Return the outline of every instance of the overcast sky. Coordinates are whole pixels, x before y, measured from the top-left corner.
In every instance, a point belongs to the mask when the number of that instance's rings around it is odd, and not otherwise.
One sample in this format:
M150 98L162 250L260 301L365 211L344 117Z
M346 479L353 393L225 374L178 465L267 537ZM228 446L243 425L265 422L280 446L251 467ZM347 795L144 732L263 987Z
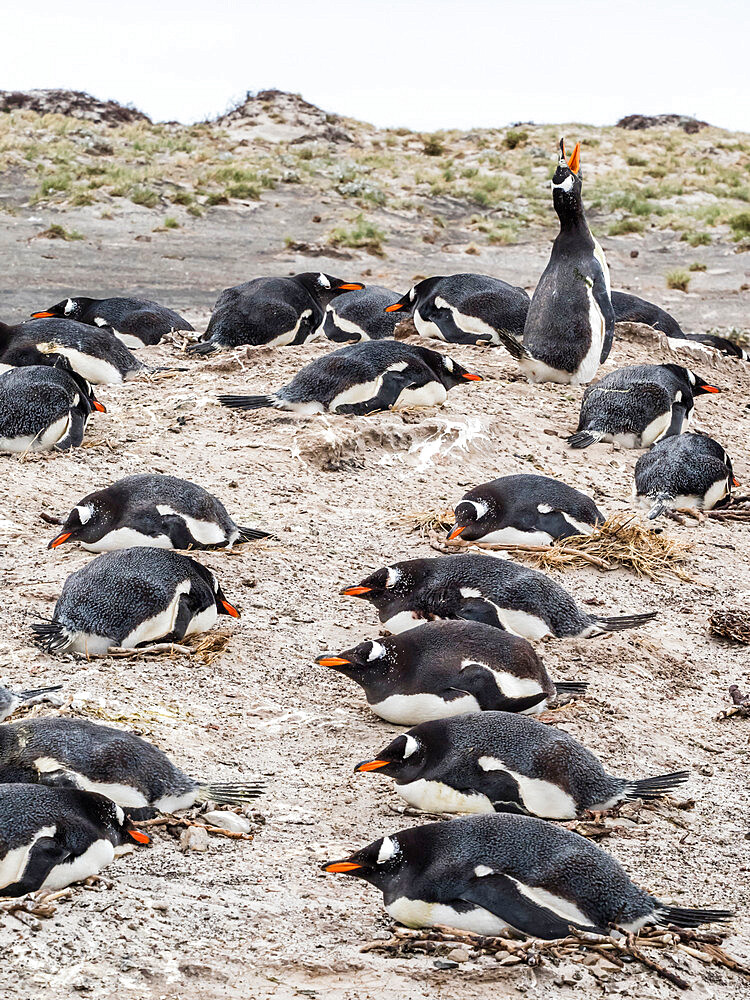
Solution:
M626 113L688 113L722 126L750 131L750 103L747 0L650 0L518 0L510 5L498 0L447 0L384 2L369 0L281 0L244 3L225 0L129 0L125 3L36 0L29 8L22 2L4 11L0 89L66 87L133 104L157 120L196 121L220 112L248 90L275 88L297 92L323 108L386 126L406 126L423 130L504 125L515 121L612 123Z

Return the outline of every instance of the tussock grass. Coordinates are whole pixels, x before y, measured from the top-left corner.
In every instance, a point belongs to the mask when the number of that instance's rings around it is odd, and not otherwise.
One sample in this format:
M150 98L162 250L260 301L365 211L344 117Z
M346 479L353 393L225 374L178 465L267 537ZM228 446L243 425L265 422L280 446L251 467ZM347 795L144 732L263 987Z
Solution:
M665 277L666 286L671 289L687 292L688 290L691 278L689 273L681 269L677 269L668 273Z
M328 235L328 243L333 246L339 246L363 249L377 256L385 256L382 244L386 234L360 214L356 219L353 226L349 228L341 227L335 229Z

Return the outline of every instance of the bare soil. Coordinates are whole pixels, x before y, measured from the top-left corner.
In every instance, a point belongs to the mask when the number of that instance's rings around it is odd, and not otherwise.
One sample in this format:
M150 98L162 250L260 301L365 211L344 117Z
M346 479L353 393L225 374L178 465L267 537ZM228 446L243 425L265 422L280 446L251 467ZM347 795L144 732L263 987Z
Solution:
M204 360L184 357L172 344L143 350L142 358L187 368L174 377L100 388L109 414L94 414L83 449L55 456L0 457L0 676L14 687L62 682L80 711L144 732L196 776L218 780L264 775L268 782L253 843L211 838L208 853L180 853L178 839L155 831L153 845L115 862L94 889L77 888L36 931L7 916L0 927L0 987L8 998L88 996L196 1000L279 997L381 998L464 997L669 997L678 991L635 965L616 970L601 962L503 968L492 958L473 959L441 972L430 957L394 958L359 951L360 944L389 933L380 894L356 880L323 875L321 862L425 818L408 814L387 780L352 773L355 763L385 745L397 730L370 715L358 688L312 660L378 634L378 622L366 604L338 596L338 590L386 562L432 553L426 540L391 522L398 515L449 508L468 487L504 473L543 471L586 491L608 512L627 509L637 453L601 445L573 453L563 439L575 426L582 389L525 383L502 349L450 348L450 353L487 380L452 391L444 408L358 418L326 417L302 420L269 411L243 415L217 407L216 393L273 389L331 346L324 343L299 348L240 350ZM588 680L589 696L560 711L555 721L601 756L613 773L636 777L690 768L685 809L670 801L645 810L602 842L643 887L679 906L732 906L739 912L725 947L748 961L750 847L747 719L716 720L732 683L750 687L748 648L727 645L710 636L707 617L724 602L746 603L750 585L749 524L709 522L663 529L694 546L687 566L692 582L640 580L625 571L572 570L557 577L577 596L612 614L659 610L659 619L644 628L588 641L549 641L539 645L553 677ZM30 645L29 623L50 614L65 577L92 557L81 550L44 548L55 532L40 516L65 514L83 495L126 474L149 471L187 476L219 495L240 523L267 525L280 540L198 556L219 575L229 600L242 610L226 651L208 667L188 657L131 660L52 658ZM414 275L478 269L532 287L549 253L546 239L464 255L465 233L440 246L417 244L419 229L410 220L385 261L352 252L351 260L315 259L278 250L285 234L313 242L329 207L297 191L276 191L251 208L219 210L177 233L152 233L153 216L135 207L114 228L84 208L66 213L66 226L86 226L87 244L33 239L51 219L30 221L30 209L10 220L0 236L3 320L10 321L72 293L144 293L180 310L201 330L221 288L261 273L292 273L313 267L406 290ZM663 293L663 273L692 259L688 248L664 232L604 241L616 287L632 289L672 309L688 329L740 325L738 288L747 281L748 258L718 243L704 250L709 271L695 276L692 294ZM737 360L688 360L728 391L698 399L695 424L728 447L740 482L748 483L750 367ZM661 958L690 979L689 999L745 996L747 981L679 952ZM666 356L658 338L618 340L604 370Z

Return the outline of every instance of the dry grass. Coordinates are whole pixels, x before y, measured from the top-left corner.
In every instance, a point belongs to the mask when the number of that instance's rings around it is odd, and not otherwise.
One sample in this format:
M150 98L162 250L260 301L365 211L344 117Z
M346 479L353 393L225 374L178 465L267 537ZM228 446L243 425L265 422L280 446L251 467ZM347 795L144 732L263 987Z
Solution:
M750 645L750 611L735 606L734 608L721 608L714 611L709 620L710 629L713 634L720 638L746 645Z

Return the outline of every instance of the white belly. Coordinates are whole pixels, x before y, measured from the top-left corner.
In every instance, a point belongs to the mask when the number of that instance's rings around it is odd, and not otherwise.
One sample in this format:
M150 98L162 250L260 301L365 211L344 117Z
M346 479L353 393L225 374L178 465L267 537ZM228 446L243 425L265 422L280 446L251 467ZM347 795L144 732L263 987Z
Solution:
M53 826L40 828L30 843L10 850L0 860L0 896L2 896L2 889L19 881L25 871L30 853L35 843L41 838L54 837L57 826Z
M40 887L44 890L53 891L67 887L74 882L83 880L102 871L114 859L115 849L112 843L106 839L101 839L96 841L81 855L68 862L55 866Z
M491 813L495 811L490 799L485 794L460 792L439 781L421 779L407 784L395 784L396 792L411 805L426 812L441 813Z
M128 527L121 527L111 531L95 542L82 542L82 547L89 551L98 552L121 550L129 547L144 546L163 549L169 549L173 548L171 540L165 535L150 536Z
M392 918L406 926L415 928L442 925L486 936L496 936L506 934L509 924L482 907L460 912L455 910L449 904L432 903L400 897L385 907Z
M517 545L549 545L553 540L553 536L547 532L539 530L535 531L523 531L511 526L506 527L492 531L481 537L476 542L490 544Z
M55 349L53 353L58 354L68 359L73 369L89 382L93 384L119 384L124 380L117 367L103 359L90 356L73 348L60 346Z
M432 381L418 388L404 388L391 408L396 409L402 409L412 406L424 407L434 405L442 405L447 397L447 391L440 381Z
M148 801L140 791L130 786L115 782L105 782L93 781L86 776L73 770L67 765L52 758L41 757L36 759L33 763L40 775L61 770L71 777L79 789L100 794L113 801L124 808L142 808L149 805Z
M419 334L425 337L430 337L439 339L445 341L446 339L438 326L434 322L423 319L417 307L414 311L413 318L415 327Z
M392 695L378 703L369 705L373 712L385 720L395 724L412 726L427 721L480 711L480 707L474 696L469 694L447 701L437 695L428 693L420 693L411 695Z
M409 611L402 611L383 622L383 628L394 635L422 625L426 624L426 620L415 616L413 612Z

